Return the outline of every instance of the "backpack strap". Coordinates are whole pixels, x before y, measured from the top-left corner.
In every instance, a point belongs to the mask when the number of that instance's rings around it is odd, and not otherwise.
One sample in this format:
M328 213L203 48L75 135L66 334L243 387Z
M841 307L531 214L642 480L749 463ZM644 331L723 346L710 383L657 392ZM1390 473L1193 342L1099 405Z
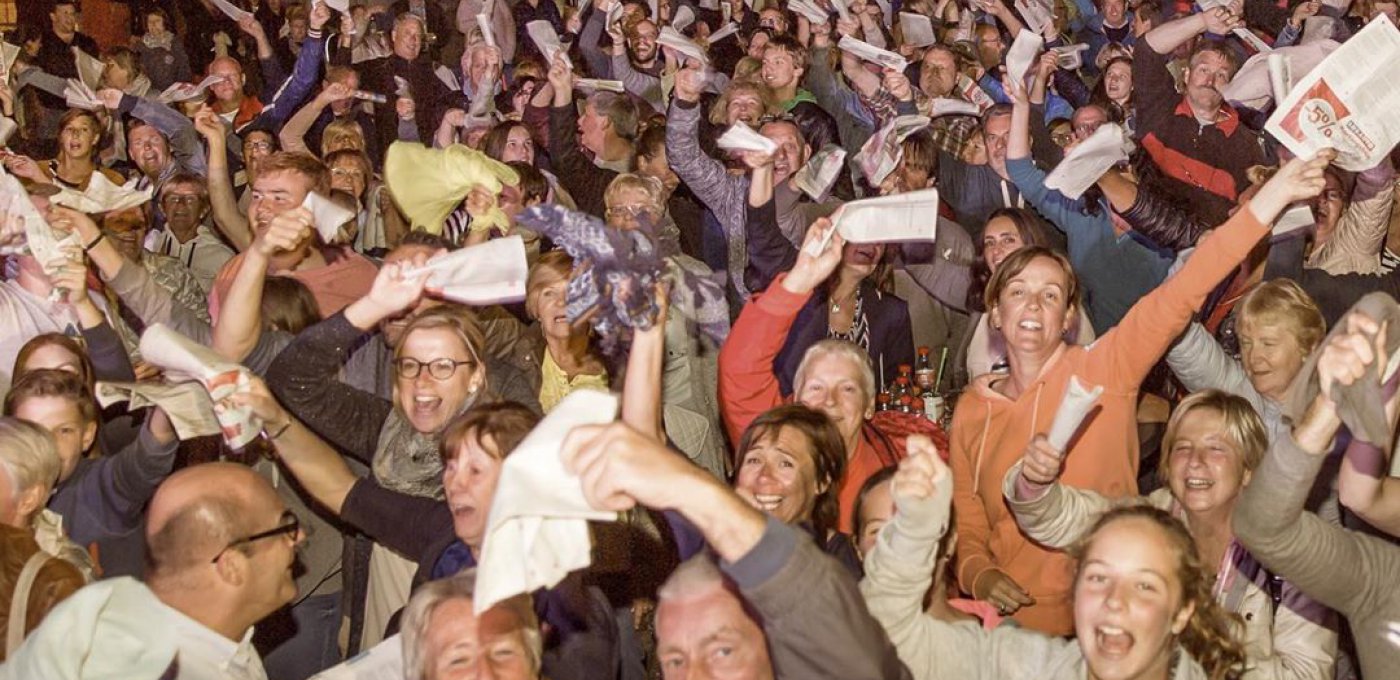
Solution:
M19 575L14 588L9 614L6 647L6 658L11 658L24 640L29 597L34 583L43 567L53 557L41 550L30 557L26 562Z

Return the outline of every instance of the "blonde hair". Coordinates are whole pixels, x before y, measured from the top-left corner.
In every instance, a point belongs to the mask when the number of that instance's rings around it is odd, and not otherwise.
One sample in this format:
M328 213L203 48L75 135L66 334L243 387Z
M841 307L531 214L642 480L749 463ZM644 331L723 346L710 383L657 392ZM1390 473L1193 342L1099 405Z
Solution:
M1213 593L1215 573L1205 569L1192 537L1184 525L1165 511L1151 506L1135 505L1116 508L1103 514L1083 540L1069 552L1082 567L1084 559L1096 536L1110 524L1123 519L1142 519L1156 526L1167 539L1166 543L1177 556L1175 577L1181 585L1182 597L1181 607L1194 605L1194 610L1176 642L1201 666L1209 680L1235 680L1241 676L1245 666L1246 654L1236 632L1243 626L1240 617L1224 609L1216 600ZM1077 590L1079 578L1076 572L1075 586Z
M619 197L622 192L633 189L640 190L646 193L648 197L648 208L654 218L659 218L664 211L663 199L664 193L664 188L658 179L633 173L622 173L613 179L605 191L604 200L606 206L611 207Z
M482 376L480 389L485 390L489 387L486 365L483 361L485 342L484 335L472 311L463 305L455 304L444 304L427 310L414 317L407 325L400 336L402 339L395 349L394 356L396 360L400 358L407 338L417 330L444 329L454 333L463 344L475 362Z
M1321 312L1309 295L1293 280L1280 278L1259 283L1239 303L1238 318L1241 326L1245 323L1284 323L1295 338L1303 354L1308 355L1320 344L1327 332L1327 326Z
M349 140L357 140L351 148L363 152L366 148L365 134L359 123L352 119L336 119L326 125L322 133L321 152L323 157L328 156L334 143Z
M61 462L54 439L48 430L36 424L18 418L6 416L0 418L0 465L10 478L13 492L16 496L37 485L49 490L57 483L61 470Z
M422 680L429 677L425 650L429 625L433 614L438 607L451 600L460 599L471 601L475 598L476 568L470 568L454 576L429 582L416 589L404 610L402 629L402 648L405 676L410 680ZM521 633L524 639L531 676L538 674L541 664L543 643L538 620L528 595L516 595L493 605L492 609L502 609L514 615L521 624Z
M545 288L562 281L568 281L571 277L574 265L573 259L561 249L542 254L530 271L527 278L525 308L530 318L538 319L539 298Z
M1185 419L1192 411L1209 410L1219 413L1223 418L1225 435L1238 452L1241 464L1245 471L1251 471L1257 468L1269 446L1268 433L1260 417L1252 405L1242 397L1215 389L1205 389L1191 394L1181 401L1169 419L1162 441L1158 475L1165 482L1169 476L1170 454Z
M819 341L808 348L804 354L795 372L793 382L795 394L800 394L806 379L810 363L829 356L838 356L856 364L860 373L860 386L863 392L867 411L873 405L876 394L875 379L868 353L859 346L846 340L828 338Z
M715 102L710 111L709 119L712 124L721 125L727 125L727 113L730 102L737 94L751 94L759 99L763 108L759 117L766 116L774 112L777 107L770 88L759 81L736 76L724 90Z

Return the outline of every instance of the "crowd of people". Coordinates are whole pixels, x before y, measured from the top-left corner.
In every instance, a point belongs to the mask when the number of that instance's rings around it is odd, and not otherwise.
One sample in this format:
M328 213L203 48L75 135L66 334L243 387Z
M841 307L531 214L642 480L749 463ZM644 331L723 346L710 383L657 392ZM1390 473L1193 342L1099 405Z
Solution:
M1335 149L1298 157L1264 129L1278 97L1227 98L1243 63L1273 46L1299 77L1362 29L1397 20L1397 0L939 0L135 0L93 40L79 0L24 0L20 25L0 42L0 630L0 678L242 680L372 677L568 679L723 678L1165 680L1380 680L1400 666L1400 505L1392 455L1400 409L1400 225L1393 154L1362 172L1341 168ZM588 522L590 565L530 593L478 600L499 561L482 560L499 507L550 503L496 490L513 451L585 390L620 394L617 418L574 427L557 447L565 486L617 520ZM1077 193L1049 174L1082 144L1109 136L1133 149ZM236 369L227 385L169 363L171 336ZM524 270L480 257L450 272L440 263L495 247L521 253ZM928 237L881 240L881 227L913 221ZM848 218L856 201L874 214L858 237ZM1303 207L1312 223L1276 228Z

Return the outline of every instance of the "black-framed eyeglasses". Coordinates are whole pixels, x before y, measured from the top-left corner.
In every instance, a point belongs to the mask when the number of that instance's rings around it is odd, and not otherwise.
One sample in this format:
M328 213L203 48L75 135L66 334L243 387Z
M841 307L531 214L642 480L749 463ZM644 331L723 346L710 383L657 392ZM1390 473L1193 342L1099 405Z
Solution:
M295 538L299 533L301 528L299 519L295 513L290 510L285 510L279 520L278 526L272 529L235 540L226 545L222 550L211 559L211 563L217 563L224 553L232 549L269 538L285 535L290 535Z
M409 357L404 357L396 360L395 365L397 375L402 378L409 379L416 379L421 374L423 367L427 367L430 376L434 379L441 381L450 379L455 373L458 367L464 365L476 366L476 362L472 360L458 361L448 358L440 358L425 362Z

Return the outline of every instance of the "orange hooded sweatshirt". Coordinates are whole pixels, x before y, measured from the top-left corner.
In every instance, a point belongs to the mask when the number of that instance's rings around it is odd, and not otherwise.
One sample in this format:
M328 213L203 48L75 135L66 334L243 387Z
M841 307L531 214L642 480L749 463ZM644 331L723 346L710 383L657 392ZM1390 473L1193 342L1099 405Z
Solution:
M1101 385L1105 391L1067 451L1061 482L1115 498L1137 493L1138 446L1136 416L1137 393L1142 380L1185 327L1213 288L1233 270L1268 231L1246 207L1200 242L1182 270L1137 302L1118 325L1089 346L1062 345L1034 382L1014 401L991 389L995 374L976 378L957 402L952 429L950 465L954 476L954 504L958 541L956 571L961 588L970 592L979 577L995 567L1004 571L1036 600L1036 604L1020 609L1013 617L1024 626L1055 635L1073 634L1071 590L1075 566L1070 556L1035 545L1021 533L1002 496L1001 481L1010 467L1021 459L1034 435L1048 432L1072 375L1088 386Z

